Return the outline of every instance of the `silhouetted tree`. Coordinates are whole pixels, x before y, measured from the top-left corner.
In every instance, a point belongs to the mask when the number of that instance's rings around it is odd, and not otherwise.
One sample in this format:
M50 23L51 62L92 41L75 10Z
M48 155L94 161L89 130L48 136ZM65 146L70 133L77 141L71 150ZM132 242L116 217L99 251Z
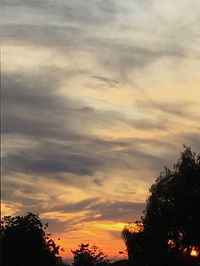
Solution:
M1 257L2 266L56 266L56 256L59 252L59 246L56 245L53 240L48 237L44 230L47 228L48 224L44 226L40 219L38 215L29 212L26 216L15 216L17 217L5 216L1 221L0 238L1 240L1 251L2 259Z
M133 232L126 227L122 233L129 254L129 259L137 265L151 265L155 266L166 265L194 265L199 260L200 254L200 214L199 210L200 202L200 156L193 153L189 147L185 147L177 163L172 170L165 168L156 181L150 189L150 195L147 201L147 205L144 214L141 218L139 229Z
M106 256L107 257L99 248L95 246L91 246L91 248L89 244L83 244L83 243L79 245L79 249L78 249L74 251L72 249L72 252L74 256L74 266L107 266L108 264L108 260L106 260Z

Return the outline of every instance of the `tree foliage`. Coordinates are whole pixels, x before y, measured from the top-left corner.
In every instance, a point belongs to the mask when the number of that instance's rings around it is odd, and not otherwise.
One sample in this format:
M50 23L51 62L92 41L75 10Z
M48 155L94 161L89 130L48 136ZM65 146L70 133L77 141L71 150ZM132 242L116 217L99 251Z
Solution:
M200 205L200 155L196 155L189 147L185 147L178 161L171 171L168 167L162 172L150 189L150 195L147 201L147 205L138 227L136 231L132 231L128 228L125 228L122 233L129 255L129 259L135 263L134 265L168 265L194 265L199 260L200 254L200 213L198 209Z
M106 260L106 256L107 257L97 246L91 246L91 248L89 244L83 244L83 243L79 245L79 249L78 249L74 251L72 249L72 252L74 256L74 266L104 266L108 265L108 260Z
M56 262L56 256L59 252L59 248L49 236L44 232L48 225L49 224L43 225L38 215L29 212L26 216L19 216L13 217L9 216L5 216L1 221L0 237L1 241L2 262L2 266L55 266Z

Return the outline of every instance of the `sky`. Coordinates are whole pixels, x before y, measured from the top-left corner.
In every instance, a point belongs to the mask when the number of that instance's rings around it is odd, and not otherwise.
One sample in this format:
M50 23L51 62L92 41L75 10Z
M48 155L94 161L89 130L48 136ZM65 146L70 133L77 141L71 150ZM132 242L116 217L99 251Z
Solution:
M185 144L191 146L194 151L200 151L200 14L200 1L192 0L72 0L2 0L1 10L2 40L1 48L2 104L2 215L22 215L29 211L40 214L41 220L49 222L49 230L57 243L61 245L66 251L60 254L68 259L71 255L70 250L76 248L81 242L95 244L103 250L111 257L119 256L118 252L125 249L120 235L125 223L139 219L144 209L151 185L165 166L171 167L176 161Z

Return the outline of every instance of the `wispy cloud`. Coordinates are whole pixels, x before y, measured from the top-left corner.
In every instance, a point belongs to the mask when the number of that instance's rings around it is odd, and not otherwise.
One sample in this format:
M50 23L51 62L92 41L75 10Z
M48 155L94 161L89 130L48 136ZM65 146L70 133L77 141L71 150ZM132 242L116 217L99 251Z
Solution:
M27 211L40 212L43 218L50 222L53 232L59 233L61 227L65 237L70 236L72 241L79 241L78 236L82 234L87 239L91 236L101 242L101 236L95 235L94 223L121 223L139 218L143 210L149 187L165 165L170 166L174 163L184 143L191 146L196 150L200 149L199 136L199 104L200 98L199 81L199 39L200 5L198 1L189 0L167 1L147 0L85 1L77 0L73 1L53 0L42 1L8 0L2 2L2 49L3 53L2 72L2 150L3 173L2 182L3 189L2 198L6 211L13 213L23 213ZM116 239L116 234L110 231L102 237Z

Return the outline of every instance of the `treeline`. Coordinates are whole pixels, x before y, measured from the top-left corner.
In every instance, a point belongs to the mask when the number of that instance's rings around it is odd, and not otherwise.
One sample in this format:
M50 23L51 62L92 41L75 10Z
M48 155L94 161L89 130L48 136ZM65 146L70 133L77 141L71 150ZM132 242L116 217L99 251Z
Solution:
M127 248L128 260L129 265L138 266L189 266L200 265L200 213L199 209L200 203L200 154L196 155L189 147L185 147L178 161L172 169L166 168L160 175L150 189L150 193L144 214L139 221L136 221L126 226L122 233L122 237L125 242ZM37 214L29 213L27 215L14 217L8 216L2 218L1 223L0 235L1 245L1 266L62 266L67 265L58 257L60 248L50 237L45 231L49 224L43 224ZM72 251L74 258L73 266L108 266L110 263L105 254L95 246L91 246L88 244L80 244L77 250Z

